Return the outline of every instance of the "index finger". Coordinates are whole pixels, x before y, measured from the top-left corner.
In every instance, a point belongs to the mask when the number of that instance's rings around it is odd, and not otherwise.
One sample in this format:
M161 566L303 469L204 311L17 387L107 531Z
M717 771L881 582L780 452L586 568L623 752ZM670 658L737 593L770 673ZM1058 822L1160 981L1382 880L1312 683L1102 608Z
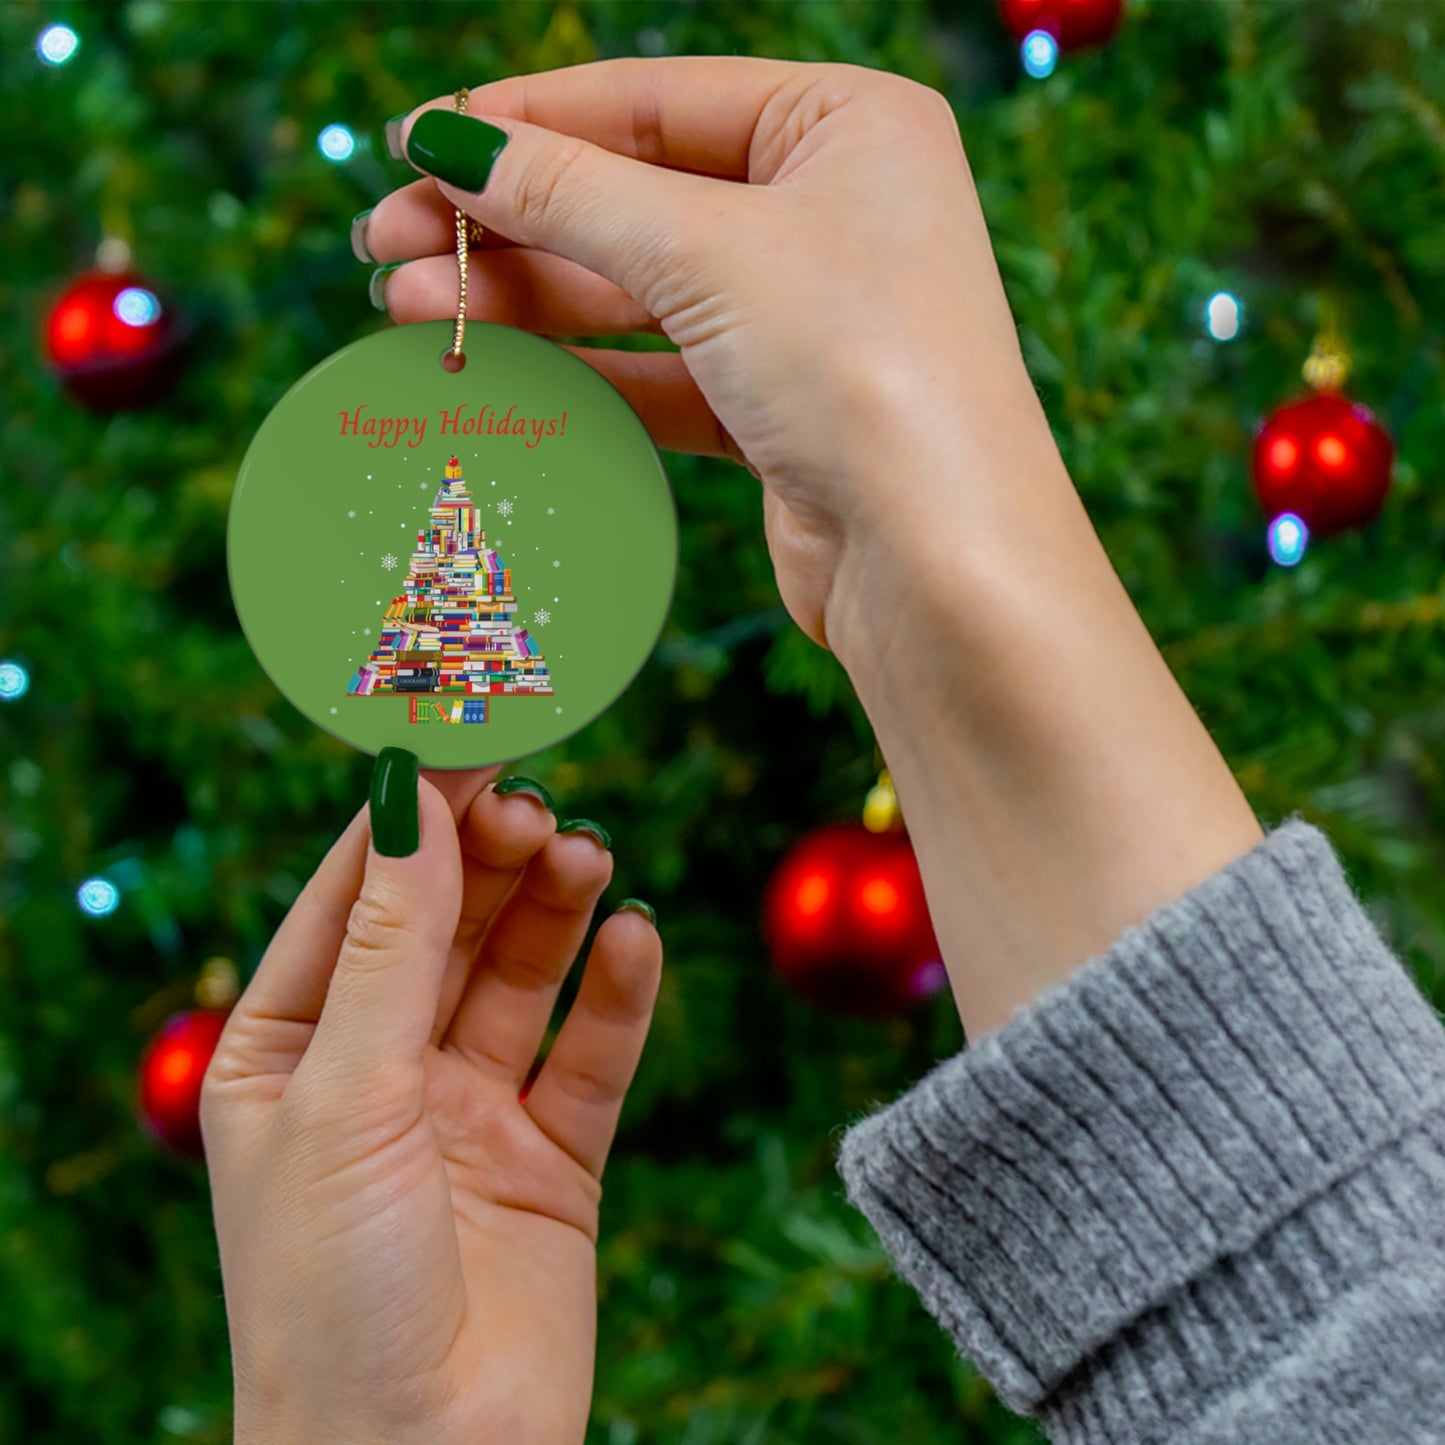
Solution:
M615 153L670 168L725 179L765 181L771 177L756 174L752 148L768 105L793 85L808 85L820 67L767 58L732 56L683 56L609 59L488 82L469 91L469 111L514 118L584 140ZM452 108L454 99L445 96L418 108Z

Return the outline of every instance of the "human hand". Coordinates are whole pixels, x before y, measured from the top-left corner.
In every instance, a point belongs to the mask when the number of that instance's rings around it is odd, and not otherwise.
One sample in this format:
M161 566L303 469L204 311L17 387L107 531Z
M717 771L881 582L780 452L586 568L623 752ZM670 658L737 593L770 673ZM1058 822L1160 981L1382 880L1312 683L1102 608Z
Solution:
M1019 506L1014 479L1063 469L1025 366L952 110L939 92L895 75L853 66L732 57L610 60L477 86L462 117L441 97L388 127L388 144L432 176L391 193L360 221L353 240L364 259L409 263L384 273L384 304L398 322L450 317L457 307L454 205L487 227L487 243L470 254L469 315L555 336L666 333L679 353L570 348L619 388L662 447L741 460L763 481L765 528L781 595L793 618L816 641L828 647L834 582L850 552L864 558L904 511L925 540L940 518ZM922 434L941 436L939 465L909 447Z
M415 759L384 783L393 801L417 794L421 844L407 857L377 853L366 808L355 816L296 901L227 1022L203 1084L201 1118L230 1327L238 1445L491 1442L508 1445L580 1445L590 1408L596 1332L595 1253L603 1168L647 1031L660 978L661 942L649 919L626 909L598 929L575 1001L531 1090L524 1089L559 990L612 872L612 853L593 836L559 830L547 802L486 787L495 770L415 778Z

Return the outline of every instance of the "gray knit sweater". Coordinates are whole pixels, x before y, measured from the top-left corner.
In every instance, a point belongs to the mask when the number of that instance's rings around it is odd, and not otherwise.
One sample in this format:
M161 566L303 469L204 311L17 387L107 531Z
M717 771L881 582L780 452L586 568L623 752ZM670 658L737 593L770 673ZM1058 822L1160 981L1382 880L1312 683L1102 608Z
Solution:
M906 1094L846 1132L837 1162L851 1200L876 1229L900 1274L1012 1409L1041 1416L1052 1441L1385 1445L1445 1441L1445 1029L1357 901L1328 837L1294 815L1243 857L1156 913L981 1041L939 1065Z

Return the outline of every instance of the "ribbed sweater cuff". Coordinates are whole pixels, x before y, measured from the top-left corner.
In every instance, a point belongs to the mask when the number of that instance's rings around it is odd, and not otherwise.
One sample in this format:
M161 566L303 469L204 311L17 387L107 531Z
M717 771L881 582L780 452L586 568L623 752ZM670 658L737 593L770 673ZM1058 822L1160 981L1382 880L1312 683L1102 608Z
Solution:
M1067 1438L1149 1439L1179 1393L1208 1393L1209 1362L1268 1355L1240 1344L1242 1333L1270 1334L1271 1311L1329 1302L1331 1236L1353 1262L1375 1256L1399 1219L1370 1173L1381 1154L1418 1156L1415 1179L1435 1170L1442 1151L1420 1127L1445 1101L1445 1030L1357 901L1328 837L1296 815L1227 867L1149 918L992 1034L937 1067L900 1099L851 1127L837 1161L849 1195L932 1313L1014 1409L1083 1418L1092 1410L1113 1416L1109 1429L1063 1428Z

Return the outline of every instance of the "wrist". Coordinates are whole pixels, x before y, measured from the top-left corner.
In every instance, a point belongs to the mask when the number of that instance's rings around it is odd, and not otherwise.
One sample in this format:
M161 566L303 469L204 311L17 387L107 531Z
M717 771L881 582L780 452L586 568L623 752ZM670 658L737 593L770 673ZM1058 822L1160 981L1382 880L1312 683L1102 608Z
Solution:
M942 447L913 458L910 468L930 467L929 495L954 495L951 504L885 509L844 549L827 612L828 641L852 679L888 763L924 880L934 926L965 1029L971 1038L990 1030L1162 905L1177 898L1260 841L1261 829L1224 760L1170 672L1104 552L1049 436L999 432L1006 445L965 441L955 448L965 459L950 470Z

